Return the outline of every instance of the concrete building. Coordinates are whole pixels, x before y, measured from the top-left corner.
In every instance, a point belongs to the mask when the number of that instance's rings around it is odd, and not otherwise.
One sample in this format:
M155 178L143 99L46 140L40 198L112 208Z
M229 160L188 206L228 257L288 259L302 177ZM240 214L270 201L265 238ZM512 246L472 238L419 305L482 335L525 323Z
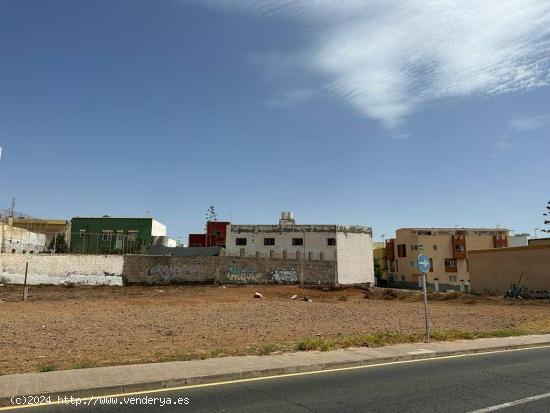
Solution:
M550 244L545 245L541 244L532 246L496 249L478 250L469 253L471 290L477 293L503 294L510 288L513 283L519 283L532 292L543 291L550 291Z
M206 227L206 234L189 234L188 243L188 247L221 247L225 248L226 242L226 234L227 226L231 222L215 221L208 221Z
M521 247L528 246L528 242L530 235L531 234L525 233L520 233L522 234L518 234L510 235L508 237L508 247Z
M46 236L43 234L37 233L13 226L10 219L7 223L0 223L0 252L11 253L23 253L36 254L44 251L46 247Z
M76 217L71 219L71 234L70 253L102 254L115 254L119 253L132 254L144 253L149 245L161 245L166 246L175 245L175 242L166 236L166 226L151 217L139 218L102 216L104 217Z
M46 245L49 246L51 240L58 234L64 234L68 245L70 241L70 221L63 219L56 219L38 218L27 216L13 217L13 226L19 228L25 229L32 232L43 234L46 236Z
M339 284L374 283L373 255L372 244L372 228L361 226L327 225L297 225L291 212L283 212L278 225L242 225L228 224L227 229L227 235L226 248L228 256L299 260L317 261L337 261L337 279Z
M528 246L535 246L546 245L550 245L550 237L546 238L539 238L529 239L528 242Z
M373 256L374 260L378 263L382 277L382 279L387 280L388 278L388 269L386 257L385 253L386 251L384 242L373 242Z
M427 278L428 286L436 291L451 289L469 290L470 280L468 262L469 251L496 248L503 248L508 246L508 230L495 228L402 228L396 231L396 238L386 241L386 257L388 264L390 278L395 285L410 288L419 287L421 283L421 274L416 267L416 260L419 254L427 254L433 263Z

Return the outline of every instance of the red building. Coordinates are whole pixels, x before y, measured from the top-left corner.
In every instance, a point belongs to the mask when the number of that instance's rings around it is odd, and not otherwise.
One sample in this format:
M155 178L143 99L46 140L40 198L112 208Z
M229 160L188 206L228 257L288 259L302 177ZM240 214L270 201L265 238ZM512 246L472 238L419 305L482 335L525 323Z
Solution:
M208 221L207 225L206 234L189 234L188 247L205 247L216 246L225 247L226 243L226 228L229 222L213 221Z
M188 247L202 247L206 246L206 235L204 234L189 234L188 241Z

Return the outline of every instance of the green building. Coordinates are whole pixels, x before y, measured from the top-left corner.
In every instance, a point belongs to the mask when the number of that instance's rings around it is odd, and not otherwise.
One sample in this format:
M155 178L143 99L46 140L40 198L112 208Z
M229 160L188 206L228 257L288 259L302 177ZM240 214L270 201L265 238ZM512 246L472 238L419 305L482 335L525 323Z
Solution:
M157 243L158 237L166 237L166 226L152 218L133 218L102 216L104 217L75 217L71 219L70 253L99 254L139 254L144 253L149 245Z

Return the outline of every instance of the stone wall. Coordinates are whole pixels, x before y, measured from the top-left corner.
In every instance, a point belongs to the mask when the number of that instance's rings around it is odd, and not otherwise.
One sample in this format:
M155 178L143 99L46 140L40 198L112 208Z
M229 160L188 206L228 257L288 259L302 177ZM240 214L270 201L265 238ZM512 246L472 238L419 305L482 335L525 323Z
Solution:
M240 283L247 284L270 283L283 283L288 284L297 283L321 285L334 284L336 279L336 261L317 261L227 257L183 257L132 255L124 256L124 267L122 275L125 283L161 284L174 283L180 284L193 283Z

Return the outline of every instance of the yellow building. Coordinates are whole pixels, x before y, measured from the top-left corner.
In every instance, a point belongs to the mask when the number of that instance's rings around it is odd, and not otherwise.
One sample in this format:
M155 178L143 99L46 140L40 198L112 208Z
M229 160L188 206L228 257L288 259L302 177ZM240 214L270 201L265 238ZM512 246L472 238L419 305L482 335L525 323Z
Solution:
M425 254L429 256L432 264L427 280L428 286L437 291L451 289L469 290L468 251L508 247L508 230L496 228L402 228L396 231L396 238L387 240L385 252L389 275L395 284L406 287L417 287L421 285L421 274L416 265L416 260L419 254Z
M375 261L379 264L381 273L382 273L382 278L387 279L388 272L387 261L385 257L385 247L384 242L373 242L373 257Z
M70 243L70 221L59 219L45 219L30 217L13 217L15 218L10 218L12 227L23 229L32 232L43 234L46 236L46 244L49 245L50 241L58 234L65 234L66 243Z

